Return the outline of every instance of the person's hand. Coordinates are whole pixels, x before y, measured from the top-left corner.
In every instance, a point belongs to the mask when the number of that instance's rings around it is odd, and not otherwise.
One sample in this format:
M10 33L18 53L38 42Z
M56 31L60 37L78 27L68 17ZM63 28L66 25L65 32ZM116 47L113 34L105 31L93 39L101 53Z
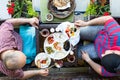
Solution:
M39 74L42 76L47 76L49 73L49 69L40 69Z
M87 26L87 22L80 20L76 21L74 24L76 25L74 26L81 27Z
M38 18L34 17L35 18L30 18L29 24L30 22L30 24L38 29L39 25L39 21Z
M87 62L91 60L87 52L81 50L82 55L82 59L86 61Z

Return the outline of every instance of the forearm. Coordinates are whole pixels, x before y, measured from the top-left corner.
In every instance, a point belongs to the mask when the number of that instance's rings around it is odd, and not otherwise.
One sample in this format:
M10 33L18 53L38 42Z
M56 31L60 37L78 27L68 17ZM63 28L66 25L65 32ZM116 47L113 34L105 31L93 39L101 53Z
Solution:
M22 79L27 79L36 75L39 75L39 71L37 70L30 70L28 71L24 71L24 75Z
M104 25L107 20L108 20L113 18L110 16L103 16L101 17L100 17L90 20L87 22L87 26L102 25Z
M12 18L5 21L7 21L8 22L12 24L14 25L12 26L16 26L29 23L30 21L30 19L26 18Z
M100 65L96 63L92 60L91 59L88 61L87 62L97 73L101 75L101 65Z

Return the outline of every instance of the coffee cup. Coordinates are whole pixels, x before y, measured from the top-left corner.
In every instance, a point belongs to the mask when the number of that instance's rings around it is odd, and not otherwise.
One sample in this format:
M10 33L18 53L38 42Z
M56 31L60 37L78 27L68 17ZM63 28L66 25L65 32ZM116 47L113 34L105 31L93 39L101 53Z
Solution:
M43 37L47 37L50 33L48 29L42 29L40 32Z
M67 61L73 63L75 60L75 56L73 55L68 55L67 57Z

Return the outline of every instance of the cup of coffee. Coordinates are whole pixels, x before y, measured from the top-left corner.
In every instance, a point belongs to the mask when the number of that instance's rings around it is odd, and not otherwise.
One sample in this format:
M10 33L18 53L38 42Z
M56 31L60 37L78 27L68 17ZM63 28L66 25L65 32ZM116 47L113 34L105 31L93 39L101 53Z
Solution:
M42 29L40 32L43 37L47 37L50 33L48 29Z
M75 60L75 56L73 55L68 55L67 57L67 61L73 63Z

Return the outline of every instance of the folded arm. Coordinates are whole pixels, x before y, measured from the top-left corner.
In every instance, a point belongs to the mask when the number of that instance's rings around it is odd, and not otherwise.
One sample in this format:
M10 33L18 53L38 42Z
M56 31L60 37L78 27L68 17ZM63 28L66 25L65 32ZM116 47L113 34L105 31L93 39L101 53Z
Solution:
M8 22L12 24L14 26L18 26L23 24L27 24L27 23L37 28L38 26L36 25L39 25L39 20L36 18L12 18L5 21Z

